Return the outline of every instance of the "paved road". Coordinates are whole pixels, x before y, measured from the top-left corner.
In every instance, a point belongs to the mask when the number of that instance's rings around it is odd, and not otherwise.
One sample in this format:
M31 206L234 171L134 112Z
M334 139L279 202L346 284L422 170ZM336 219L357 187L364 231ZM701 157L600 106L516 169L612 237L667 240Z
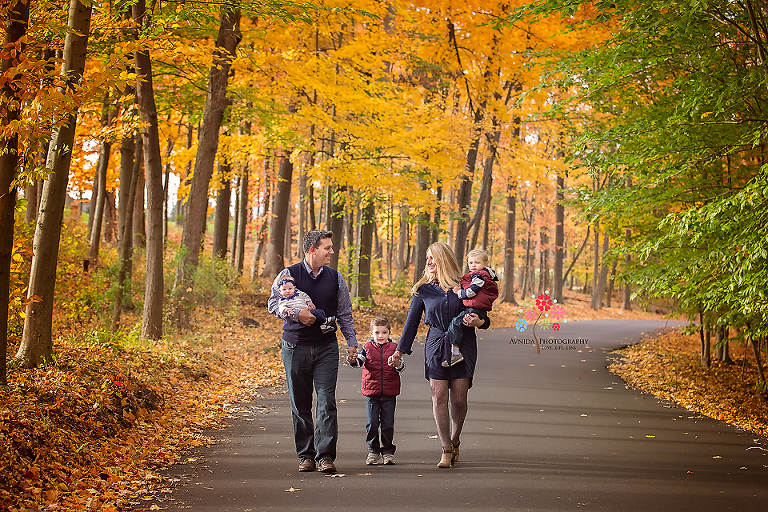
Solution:
M452 469L435 468L441 452L431 414L428 384L423 377L423 351L421 347L408 359L396 415L397 466L365 466L365 400L359 392L360 370L342 366L338 393L341 443L336 463L343 476L332 478L320 473L299 473L291 435L290 410L284 394L266 395L255 404L242 404L242 412L227 430L213 434L223 442L189 456L194 460L171 468L166 474L178 482L171 498L158 504L163 508L196 512L336 509L341 510L414 510L425 511L470 510L557 511L561 510L654 511L753 511L765 509L768 499L768 445L754 435L626 388L621 380L606 370L607 353L663 326L663 322L606 320L568 323L556 338L587 339L587 344L567 345L559 341L537 355L535 346L509 343L520 334L513 329L493 330L480 334L480 354L474 387L470 391L470 408L462 439L461 461Z

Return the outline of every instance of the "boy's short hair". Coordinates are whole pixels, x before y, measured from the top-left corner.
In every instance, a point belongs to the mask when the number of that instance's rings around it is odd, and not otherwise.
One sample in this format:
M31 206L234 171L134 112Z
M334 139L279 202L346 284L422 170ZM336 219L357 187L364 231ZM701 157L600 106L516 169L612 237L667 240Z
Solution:
M479 257L483 260L484 264L488 264L488 263L490 259L489 253L485 250L481 249L472 249L467 255L467 259L470 257L474 256Z
M371 332L374 332L375 327L379 326L383 326L387 328L387 330L391 332L389 320L386 317L380 316L375 318L371 321L370 328Z

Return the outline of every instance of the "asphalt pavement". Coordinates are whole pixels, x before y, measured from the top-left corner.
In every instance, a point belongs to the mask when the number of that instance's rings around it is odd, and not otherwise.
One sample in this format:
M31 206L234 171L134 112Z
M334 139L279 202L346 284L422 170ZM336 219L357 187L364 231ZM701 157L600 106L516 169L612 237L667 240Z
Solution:
M163 473L174 483L173 491L155 503L160 509L199 512L326 510L515 511L605 510L610 511L762 511L768 503L768 442L751 433L700 415L625 386L623 381L605 369L613 349L632 343L669 323L652 321L604 320L565 323L559 332L547 331L539 354L529 335L510 328L480 331L478 365L469 398L469 411L462 436L461 459L452 469L437 469L441 449L431 412L429 386L423 371L423 345L417 345L407 362L396 413L396 466L365 466L365 400L360 391L360 370L341 366L338 390L340 437L337 460L338 476L298 472L287 396L280 390L262 390L253 404L233 404L234 418L226 430L206 433L217 439L217 445L197 450Z

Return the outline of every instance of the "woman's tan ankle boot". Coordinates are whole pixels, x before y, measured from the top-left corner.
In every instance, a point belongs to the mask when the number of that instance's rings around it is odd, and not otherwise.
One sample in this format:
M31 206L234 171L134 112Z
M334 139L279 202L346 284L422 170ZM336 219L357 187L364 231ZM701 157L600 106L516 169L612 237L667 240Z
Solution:
M442 456L440 461L437 465L438 468L450 468L453 464L453 445L443 446L443 451Z
M457 441L452 444L453 450L452 464L458 461L459 457L459 451L460 441Z

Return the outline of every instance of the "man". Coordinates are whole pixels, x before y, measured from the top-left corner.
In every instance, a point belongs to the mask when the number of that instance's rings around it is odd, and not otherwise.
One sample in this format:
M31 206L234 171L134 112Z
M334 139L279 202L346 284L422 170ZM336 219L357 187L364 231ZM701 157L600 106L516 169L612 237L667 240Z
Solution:
M357 357L357 341L353 322L351 301L348 288L341 274L327 266L333 253L332 231L314 230L307 233L303 241L305 259L283 270L275 279L268 304L269 312L277 316L280 297L278 284L283 277L293 277L297 288L308 294L316 308L323 310L328 318L325 323L316 322L316 317L307 309L292 313L284 323L281 350L291 403L295 445L300 462L299 471L305 472L317 470L327 473L335 473L336 448L338 436L337 408L335 396L339 363L339 355L336 337L336 321L348 345L348 361ZM317 425L313 425L312 404L314 387L317 395L316 415Z

